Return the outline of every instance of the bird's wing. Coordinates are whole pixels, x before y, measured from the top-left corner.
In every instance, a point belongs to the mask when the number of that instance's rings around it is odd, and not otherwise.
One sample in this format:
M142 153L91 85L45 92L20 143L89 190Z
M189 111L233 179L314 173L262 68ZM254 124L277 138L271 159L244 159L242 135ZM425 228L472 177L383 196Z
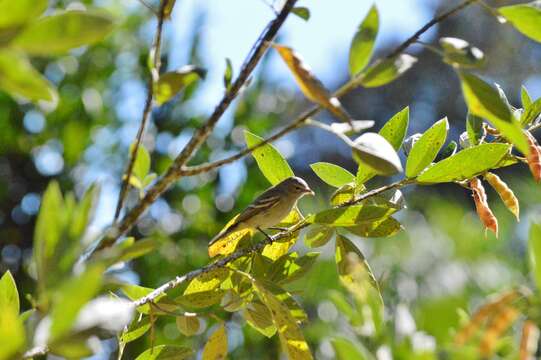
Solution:
M279 194L274 193L264 193L259 197L242 212L237 219L237 223L246 221L248 219L252 218L252 217L261 213L267 211L275 206L280 202L281 198Z

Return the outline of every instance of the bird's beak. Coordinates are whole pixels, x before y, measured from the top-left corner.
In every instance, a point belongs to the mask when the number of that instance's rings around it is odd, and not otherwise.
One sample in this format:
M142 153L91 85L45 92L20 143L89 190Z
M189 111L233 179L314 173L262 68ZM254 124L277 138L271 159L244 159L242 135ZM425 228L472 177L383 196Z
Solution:
M306 194L314 196L315 195L314 191L309 188L305 190L305 192Z

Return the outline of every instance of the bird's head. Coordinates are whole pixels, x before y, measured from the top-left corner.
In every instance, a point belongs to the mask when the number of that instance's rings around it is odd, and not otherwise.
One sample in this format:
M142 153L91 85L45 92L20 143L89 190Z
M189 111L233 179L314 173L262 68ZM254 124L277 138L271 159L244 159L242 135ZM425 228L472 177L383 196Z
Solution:
M290 191L295 194L299 197L301 197L308 194L310 195L314 195L315 194L311 188L308 185L302 178L297 177L293 176L295 177L290 177L283 181L284 186Z

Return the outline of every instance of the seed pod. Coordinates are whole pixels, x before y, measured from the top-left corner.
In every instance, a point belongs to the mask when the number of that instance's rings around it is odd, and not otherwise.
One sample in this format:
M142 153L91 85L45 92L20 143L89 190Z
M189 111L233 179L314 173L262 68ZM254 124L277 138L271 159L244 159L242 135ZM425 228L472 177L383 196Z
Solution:
M475 203L477 213L480 219L483 223L486 229L491 230L498 238L498 222L496 218L488 205L486 194L483 186L481 182L478 178L474 178L470 180L470 186L473 192L474 203ZM485 235L486 237L486 230Z
M519 202L517 198L513 192L501 178L493 173L487 172L484 176L485 180L491 185L498 194L504 203L508 210L512 212L515 216L518 222L519 220Z
M525 135L526 135L529 147L529 153L526 157L530 170L536 182L541 182L541 148L538 144L536 140L533 136L529 131L524 131Z
M483 324L484 321L496 314L503 308L514 302L516 300L522 295L520 291L512 290L500 295L480 307L472 316L470 321L456 334L454 342L458 345L462 345L468 341Z
M537 350L540 332L538 327L534 322L530 320L526 320L523 325L519 351L519 360L534 360Z
M271 45L276 49L283 60L291 71L300 89L307 98L325 108L335 116L341 120L351 124L351 117L343 107L340 102L336 97L332 97L330 93L316 76L312 72L311 68L307 65L299 54L289 47L276 44Z
M504 307L499 313L494 316L488 324L486 329L481 339L479 348L482 356L487 358L491 356L497 341L506 330L510 327L520 314L519 311L512 307Z

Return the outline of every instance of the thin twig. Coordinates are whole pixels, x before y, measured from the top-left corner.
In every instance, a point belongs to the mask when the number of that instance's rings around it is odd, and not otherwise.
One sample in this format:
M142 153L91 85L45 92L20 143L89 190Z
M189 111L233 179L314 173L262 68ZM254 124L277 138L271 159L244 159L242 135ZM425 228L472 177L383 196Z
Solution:
M154 83L158 81L161 64L161 45L165 15L165 10L169 0L162 0L158 14L158 19L156 32L152 47L149 55L152 60L151 76L149 80L147 95L142 115L142 119L136 137L135 142L130 152L130 156L126 170L122 179L121 188L114 216L114 224L117 221L125 201L129 187L129 180L132 174L138 150L142 141L147 122L149 120L153 105L154 90Z

